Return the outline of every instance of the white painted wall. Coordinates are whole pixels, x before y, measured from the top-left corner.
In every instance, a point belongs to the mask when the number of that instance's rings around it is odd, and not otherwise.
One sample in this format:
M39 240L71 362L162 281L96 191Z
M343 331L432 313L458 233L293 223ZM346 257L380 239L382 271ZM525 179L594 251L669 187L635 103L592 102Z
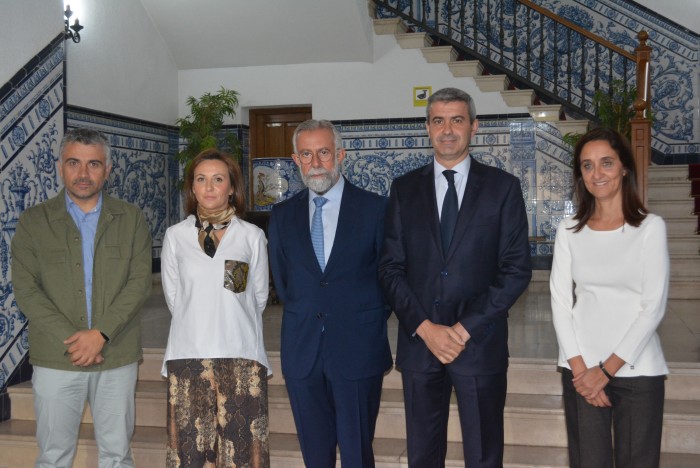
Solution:
M272 106L312 105L313 117L333 120L420 117L425 116L425 107L413 107L413 86L432 86L433 91L449 86L463 89L474 97L478 114L510 114L527 112L526 108L508 108L498 92L481 93L472 78L454 78L446 64L428 64L419 49L401 49L392 35L374 36L374 63L327 63L179 71L179 116L186 116L189 112L185 102L188 96L199 97L205 92L218 90L221 86L237 90L240 94L240 109L235 123L248 123L248 108Z
M54 39L57 35L63 31L63 7L62 0L0 0L0 12L2 19L0 33L0 87L6 83L28 62Z
M658 0L634 0L639 4L663 16L696 33L700 33L700 0L664 0L661 2Z
M81 32L82 41L78 44L68 42L67 63L67 104L163 124L174 124L177 117L177 69L168 48L139 0L83 0L75 15L86 28Z

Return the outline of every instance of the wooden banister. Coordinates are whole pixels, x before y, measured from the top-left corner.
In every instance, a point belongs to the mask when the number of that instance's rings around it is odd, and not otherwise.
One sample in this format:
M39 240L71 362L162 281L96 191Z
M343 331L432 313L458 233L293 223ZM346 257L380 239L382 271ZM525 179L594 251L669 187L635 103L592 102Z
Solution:
M650 117L651 97L650 69L651 47L646 44L649 34L645 31L640 31L637 36L640 42L636 49L637 79L637 97L633 105L635 113L630 122L631 130L631 142L637 173L637 183L639 194L645 206L648 200L648 169L651 162L651 121Z
M517 0L517 2L522 4L533 10L538 12L543 15L566 27L575 31L589 39L600 44L616 53L625 57L632 61L636 60L635 55L604 39L596 35L576 24L528 0Z

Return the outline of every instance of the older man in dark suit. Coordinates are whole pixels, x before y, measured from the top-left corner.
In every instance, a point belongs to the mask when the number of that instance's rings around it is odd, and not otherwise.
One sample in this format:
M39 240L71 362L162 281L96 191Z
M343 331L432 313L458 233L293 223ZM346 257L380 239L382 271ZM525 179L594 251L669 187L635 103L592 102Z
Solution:
M310 120L299 125L293 134L294 156L307 189L274 207L269 227L270 262L276 287L284 306L281 343L282 366L305 464L312 468L331 468L336 466L336 446L340 447L341 465L349 467L374 467L372 443L379 406L383 375L392 365L386 326L389 311L385 305L377 271L382 244L386 199L355 187L340 175L340 164L345 156L340 135L331 122Z
M453 386L456 390L465 463L469 467L502 467L504 439L503 414L506 394L508 311L529 283L531 275L527 220L519 180L506 172L479 163L469 156L469 142L479 128L472 97L460 90L446 87L429 97L426 125L435 153L433 162L395 180L392 186L385 227L385 243L380 265L380 278L400 323L396 364L402 371L407 426L409 467L444 466L450 398Z

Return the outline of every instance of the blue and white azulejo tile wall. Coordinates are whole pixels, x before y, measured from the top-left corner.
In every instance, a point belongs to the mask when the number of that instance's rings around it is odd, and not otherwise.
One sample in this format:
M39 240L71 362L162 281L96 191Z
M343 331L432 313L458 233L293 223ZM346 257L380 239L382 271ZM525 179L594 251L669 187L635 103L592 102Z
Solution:
M556 225L562 218L573 214L571 187L570 149L561 141L561 136L556 128L546 123L533 121L529 116L493 117L485 116L479 119L479 129L470 146L472 156L478 161L504 170L517 176L520 180L529 222L529 234L532 239L530 252L534 255L551 255ZM343 165L343 172L353 184L382 195L388 195L392 179L397 177L432 161L432 151L425 127L425 119L388 119L377 121L350 121L336 122L342 134L346 155Z
M65 46L62 34L53 41L10 80L0 88L0 297L0 389L4 388L8 379L28 351L27 322L15 303L10 270L10 244L20 214L25 208L44 201L58 193L61 187L55 164L64 127L64 66Z

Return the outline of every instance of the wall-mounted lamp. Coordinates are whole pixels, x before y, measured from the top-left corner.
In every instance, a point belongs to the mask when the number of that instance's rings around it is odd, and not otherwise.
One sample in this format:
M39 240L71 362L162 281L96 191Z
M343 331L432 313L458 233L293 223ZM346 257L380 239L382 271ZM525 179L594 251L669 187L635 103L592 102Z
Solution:
M66 5L66 9L64 13L65 18L64 22L65 30L65 39L68 40L69 38L75 43L79 43L81 39L79 32L85 27L79 24L77 17L73 25L69 25L69 20L73 13L70 8L70 5Z

